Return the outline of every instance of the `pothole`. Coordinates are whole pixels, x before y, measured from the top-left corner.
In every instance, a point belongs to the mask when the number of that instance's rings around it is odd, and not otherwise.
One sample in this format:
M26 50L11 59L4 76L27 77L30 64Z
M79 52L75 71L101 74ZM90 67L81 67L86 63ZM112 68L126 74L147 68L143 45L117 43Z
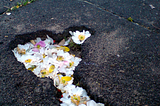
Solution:
M45 77L52 79L57 90L62 92L62 97L60 100L61 104L59 105L64 106L103 106L105 105L101 103L97 103L88 96L86 90L81 87L72 84L74 79L73 77L75 68L76 68L81 60L81 46L85 40L95 33L94 32L94 31L84 26L73 26L75 27L70 27L64 30L64 31L65 32L56 34L45 30L41 31L37 31L37 32L20 35L15 36L15 40L12 41L9 46L9 49L13 51L14 54L18 61L24 64L26 69L31 71L38 77L43 78L47 78ZM45 87L47 84L44 87L45 90Z

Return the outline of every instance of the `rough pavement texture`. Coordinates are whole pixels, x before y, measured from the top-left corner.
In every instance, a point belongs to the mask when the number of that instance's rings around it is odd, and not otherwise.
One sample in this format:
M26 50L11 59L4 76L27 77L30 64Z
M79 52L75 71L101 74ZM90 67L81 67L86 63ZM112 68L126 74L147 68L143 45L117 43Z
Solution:
M2 14L9 9L14 6L18 4L16 3L21 3L22 0L1 0L0 5L0 16Z
M45 78L41 79L36 77L31 71L27 71L24 66L24 65L17 61L13 54L11 50L9 51L8 51L4 50L6 51L1 51L0 56L1 63L0 66L0 96L0 105L2 106L24 105L51 105L55 106L59 105L58 96L57 98L58 94L57 89L53 86L53 82L51 79L47 78Z
M76 83L79 82L82 87L86 88L91 95L93 99L100 102L105 100L105 103L109 102L109 104L120 106L119 105L125 106L126 105L159 105L160 101L160 94L158 93L160 88L160 59L158 54L159 44L160 40L156 34L152 34L144 29L139 28L140 30L136 27L129 25L125 25L125 27L121 27L117 28L116 25L114 30L107 29L101 33L93 35L90 39L89 38L82 47L82 60L80 65L76 68L75 75ZM149 34L151 36L146 36ZM131 26L133 29L131 30Z
M37 1L11 12L12 13L9 17L5 14L0 15L0 50L1 56L0 79L0 96L1 94L0 103L4 105L28 104L45 104L50 105L54 104L58 106L57 93L50 79L42 79L36 78L36 76L26 70L23 65L17 62L10 48L8 49L17 38L15 35L22 35L27 36L27 33L35 32L38 30L48 30L54 33L60 33L67 28L74 25L78 26L83 25L96 31L94 35L87 39L82 46L82 54L83 60L76 69L74 77L75 77L75 83L79 82L82 87L84 87L92 98L97 101L112 105L160 105L160 66L160 47L159 40L160 42L159 26L160 24L159 19L159 9L160 5L158 0L151 1L147 0L135 0L134 2L113 0L104 2L103 0L90 0L86 1L80 0L37 0ZM134 22L127 21L127 17L133 17ZM21 40L17 40L16 44L24 42ZM4 7L5 3L0 3L0 7ZM155 8L151 10L150 4L152 4ZM46 91L43 96L40 94L44 91ZM40 32L43 36L46 33ZM43 82L47 80L47 84ZM40 88L36 87L40 84ZM50 92L49 89L53 89ZM46 98L50 98L47 101Z
M92 5L107 11L118 16L122 18L127 19L130 17L132 18L134 23L138 24L148 29L153 31L158 32L160 33L159 29L160 25L158 24L160 19L160 1L158 0L81 0L83 1L92 4Z

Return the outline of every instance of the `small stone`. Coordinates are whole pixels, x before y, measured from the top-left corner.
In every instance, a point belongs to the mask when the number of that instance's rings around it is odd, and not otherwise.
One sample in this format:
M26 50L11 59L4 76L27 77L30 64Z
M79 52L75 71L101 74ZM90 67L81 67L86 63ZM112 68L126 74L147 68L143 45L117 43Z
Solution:
M148 5L152 8L150 9L154 9L155 8L152 4Z
M118 71L124 73L126 71L122 70L120 70Z
M11 15L11 13L6 13L6 15Z

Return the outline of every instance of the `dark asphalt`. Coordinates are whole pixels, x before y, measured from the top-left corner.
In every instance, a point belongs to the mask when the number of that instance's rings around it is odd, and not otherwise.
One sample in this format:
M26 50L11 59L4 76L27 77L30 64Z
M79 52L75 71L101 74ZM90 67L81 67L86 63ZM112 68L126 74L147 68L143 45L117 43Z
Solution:
M44 36L47 34L55 35L50 33L62 33L67 28L71 26L79 26L83 25L94 30L95 34L85 41L85 42L82 46L82 61L76 69L74 77L75 77L75 83L79 82L87 91L91 98L96 101L116 106L123 105L160 105L160 42L160 23L159 19L160 9L160 0L112 0L112 1L96 0L38 0L26 6L20 8L11 12L11 15L3 14L7 7L11 7L21 0L16 0L10 1L2 0L0 4L0 62L0 105L15 105L19 104L26 105L59 105L58 96L57 98L58 93L54 87L52 81L49 79L41 79L26 70L23 65L17 62L10 48L14 41L18 44L23 42L25 37L27 34L31 36L35 32L39 30L47 30L52 32L43 31L45 33L39 32ZM133 20L133 23L127 20L130 16ZM15 38L16 35L22 35L22 38Z
M89 3L92 5L107 11L120 17L125 18L123 19L128 19L130 16L133 19L134 23L139 24L141 26L153 31L160 33L159 28L160 26L156 23L159 23L160 11L160 1L158 0L80 0Z

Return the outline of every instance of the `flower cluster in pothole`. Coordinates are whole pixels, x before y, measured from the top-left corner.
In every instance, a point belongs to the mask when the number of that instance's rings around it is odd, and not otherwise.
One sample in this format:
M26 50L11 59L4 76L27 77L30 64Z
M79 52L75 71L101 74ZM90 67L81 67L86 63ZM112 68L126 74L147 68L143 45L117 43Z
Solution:
M104 104L100 103L96 103L95 101L91 100L89 96L87 94L86 90L81 87L72 84L73 82L73 75L75 68L79 63L82 59L78 57L75 57L75 55L69 53L69 49L70 50L67 46L68 44L72 42L79 45L83 43L87 38L91 36L90 32L88 31L83 30L82 32L78 31L74 32L70 31L68 32L72 35L67 41L63 40L58 44L54 44L54 40L47 35L47 36L46 40L42 40L41 38L37 38L34 40L32 40L24 45L18 44L17 48L14 49L13 52L18 61L22 62L25 65L26 69L30 70L36 75L39 77L50 77L54 82L54 86L62 92L62 97L60 100L62 103L59 105L64 106L104 106Z

